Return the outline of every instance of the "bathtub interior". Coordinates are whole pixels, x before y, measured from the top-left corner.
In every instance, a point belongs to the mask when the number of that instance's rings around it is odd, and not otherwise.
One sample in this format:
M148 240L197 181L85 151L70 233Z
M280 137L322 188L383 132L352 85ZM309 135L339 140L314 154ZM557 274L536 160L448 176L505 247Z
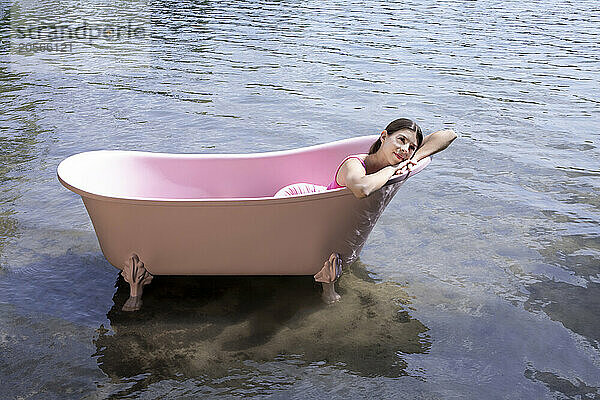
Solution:
M293 150L265 153L241 154L172 154L129 151L96 151L77 154L64 160L58 167L58 174L62 181L73 188L85 192L108 197L134 199L207 199L271 197L282 187L292 183L307 182L326 186L332 181L334 172L343 158L350 154L365 153L378 136L371 135Z

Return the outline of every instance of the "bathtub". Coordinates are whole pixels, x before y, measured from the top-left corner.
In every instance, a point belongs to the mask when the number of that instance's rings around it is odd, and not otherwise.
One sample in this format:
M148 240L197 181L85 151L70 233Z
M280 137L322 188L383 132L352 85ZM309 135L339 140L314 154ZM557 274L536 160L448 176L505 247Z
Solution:
M366 152L379 135L371 135L291 150L249 154L173 154L106 150L85 152L68 157L59 164L57 171L59 181L67 188L81 196L95 230L101 250L110 264L123 271L126 280L138 281L140 297L144 280L147 284L153 275L315 275L332 252L339 252L343 264L348 265L355 261L380 214L406 179L406 174L393 178L381 189L362 199L358 199L346 188L305 195L280 198L272 197L277 190L290 183L309 182L327 186L342 159L349 154ZM430 158L420 160L410 177L428 165Z

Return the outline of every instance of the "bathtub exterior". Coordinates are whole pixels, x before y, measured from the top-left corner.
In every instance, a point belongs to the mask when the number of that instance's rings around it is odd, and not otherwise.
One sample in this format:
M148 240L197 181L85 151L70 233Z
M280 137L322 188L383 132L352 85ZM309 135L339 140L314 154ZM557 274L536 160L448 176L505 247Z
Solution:
M247 155L168 155L167 159L176 166L182 160L204 162L203 170L212 169L214 174L247 166L251 173L261 173L255 169L266 168L299 172L295 166L321 158L326 161L320 165L328 171L320 176L296 176L262 179L260 184L239 189L239 197L233 197L223 189L211 198L193 197L198 193L210 193L211 188L202 186L193 178L194 168L168 168L160 170L155 179L159 180L168 175L167 183L177 181L177 188L163 195L158 188L148 186L155 177L147 172L137 180L124 169L152 164L154 158L165 160L163 153L104 152L99 159L97 152L82 153L64 160L58 168L58 178L64 186L81 195L94 227L104 256L115 267L122 269L132 253L137 254L152 275L315 275L332 252L340 253L345 265L355 261L375 223L406 177L401 176L389 181L383 188L363 199L358 199L346 188L300 196L275 198L271 195L286 184L304 181L327 185L344 155L364 152L378 136L368 136L296 150ZM143 164L126 161L119 168L132 185L139 184L133 196L122 191L126 183L119 183L121 189L112 191L103 180L102 186L94 186L94 181L102 178L99 165L110 164L113 156L143 156ZM425 167L431 161L427 158L420 161L412 175ZM118 180L119 176L109 169L104 180ZM248 196L251 190L262 190L258 195ZM192 190L180 184L187 181ZM148 185L140 184L139 180L147 180ZM96 157L94 162L85 161Z

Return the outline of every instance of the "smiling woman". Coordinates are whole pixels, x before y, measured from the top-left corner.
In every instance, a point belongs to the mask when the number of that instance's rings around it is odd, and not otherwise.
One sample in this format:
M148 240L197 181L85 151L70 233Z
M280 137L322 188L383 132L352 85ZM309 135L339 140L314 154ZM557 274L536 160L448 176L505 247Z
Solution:
M340 165L329 188L347 187L357 198L365 197L379 189L393 176L406 171L410 171L417 161L445 149L457 137L453 130L443 130L430 134L424 139L421 129L413 120L401 118L393 121L382 131L377 141L372 144L368 154L353 155L346 158Z
M308 183L296 183L285 187L276 192L275 197L283 197L314 193L347 187L357 199L364 198L381 189L393 176L405 173L410 173L417 162L448 147L457 136L453 130L441 130L433 133L424 138L421 129L414 121L404 118L393 120L382 132L379 137L371 146L368 154L353 154L344 158L333 176L333 180L327 187ZM314 276L315 280L323 284L323 300L327 303L332 303L340 299L334 288L334 284L341 274L341 259L340 254L333 252L324 264L322 269Z
M445 149L457 137L453 130L441 130L433 133L424 138L421 129L413 120L401 118L393 121L382 131L379 138L371 145L368 154L361 153L349 155L342 160L336 170L332 181L327 187L310 183L295 183L284 187L276 193L274 197L285 197L319 192L346 187L358 198L366 197L383 186L388 180L394 176L411 170L418 161Z

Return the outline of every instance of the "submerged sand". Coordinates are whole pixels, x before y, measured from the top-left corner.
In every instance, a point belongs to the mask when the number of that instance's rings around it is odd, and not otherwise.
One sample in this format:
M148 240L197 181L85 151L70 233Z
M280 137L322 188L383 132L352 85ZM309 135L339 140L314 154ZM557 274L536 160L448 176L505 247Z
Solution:
M230 370L244 367L244 361L264 362L289 358L300 364L317 363L341 368L360 375L398 377L406 374L406 364L401 355L408 353L426 353L430 346L427 329L422 323L410 316L408 311L409 298L400 285L390 282L375 282L363 264L358 261L345 270L337 289L343 300L333 305L324 305L320 299L320 287L309 277L158 277L145 289L143 310L133 313L121 312L120 308L128 296L128 286L120 279L114 305L108 314L113 332L101 332L96 342L98 362L103 371L115 380L151 372L150 380L181 377L213 377L226 376Z

